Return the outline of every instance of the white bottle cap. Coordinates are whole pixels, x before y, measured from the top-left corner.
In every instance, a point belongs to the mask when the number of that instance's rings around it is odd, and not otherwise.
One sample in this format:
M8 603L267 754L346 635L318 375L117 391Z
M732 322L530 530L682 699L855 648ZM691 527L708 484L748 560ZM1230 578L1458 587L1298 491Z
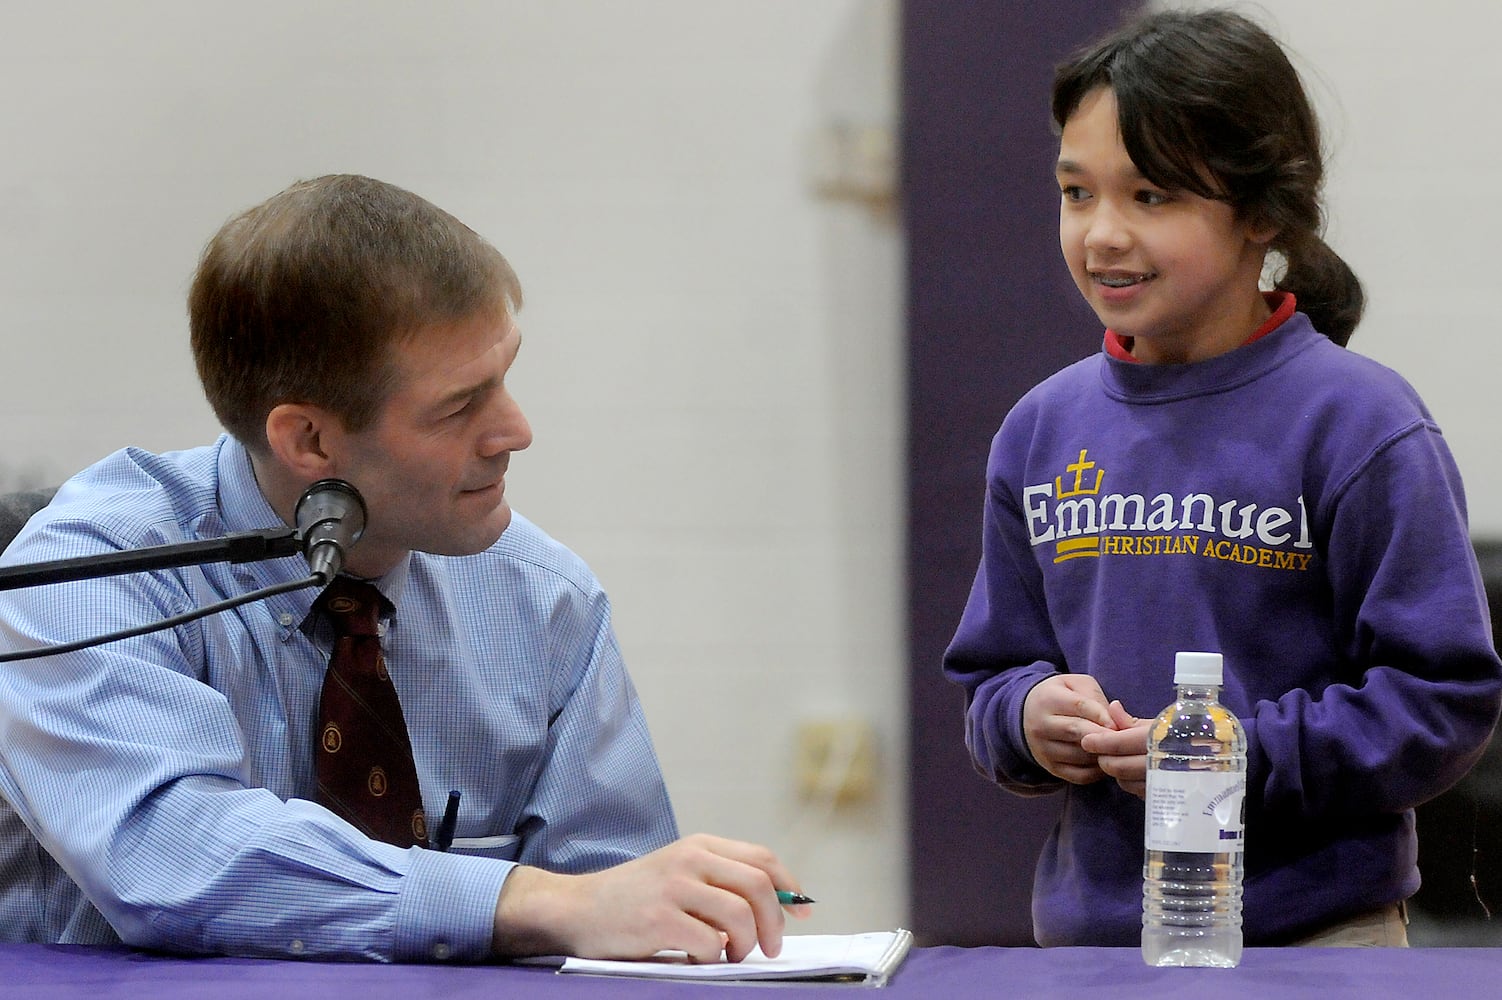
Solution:
M1182 652L1176 652L1175 663L1175 684L1195 684L1220 686L1223 682L1223 654L1211 652Z

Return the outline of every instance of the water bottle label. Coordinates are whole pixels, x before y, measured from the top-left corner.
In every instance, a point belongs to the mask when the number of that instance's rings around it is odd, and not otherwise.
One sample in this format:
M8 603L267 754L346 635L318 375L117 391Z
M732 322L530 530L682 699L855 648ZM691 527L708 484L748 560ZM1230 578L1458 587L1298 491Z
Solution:
M1246 787L1245 773L1189 770L1153 770L1148 772L1146 809L1147 813L1146 846L1148 850L1211 853L1234 852L1243 850L1243 805Z

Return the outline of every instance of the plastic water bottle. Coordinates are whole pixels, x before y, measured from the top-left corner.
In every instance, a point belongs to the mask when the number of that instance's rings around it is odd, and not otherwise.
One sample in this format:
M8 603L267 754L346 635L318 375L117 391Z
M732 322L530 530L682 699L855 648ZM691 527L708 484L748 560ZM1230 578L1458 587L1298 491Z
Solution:
M1243 832L1247 758L1245 733L1237 718L1218 701L1224 667L1220 653L1178 652L1175 664L1176 701L1155 718L1150 732L1147 769L1142 954L1148 966L1236 967L1243 950L1242 925Z

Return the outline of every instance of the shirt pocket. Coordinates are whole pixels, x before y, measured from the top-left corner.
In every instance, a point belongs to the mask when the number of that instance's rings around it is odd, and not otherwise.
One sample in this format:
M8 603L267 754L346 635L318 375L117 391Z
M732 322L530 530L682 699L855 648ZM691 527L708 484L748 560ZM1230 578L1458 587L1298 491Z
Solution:
M515 860L520 844L520 837L514 833L482 837L456 837L449 846L449 852L469 856L490 858L500 860Z

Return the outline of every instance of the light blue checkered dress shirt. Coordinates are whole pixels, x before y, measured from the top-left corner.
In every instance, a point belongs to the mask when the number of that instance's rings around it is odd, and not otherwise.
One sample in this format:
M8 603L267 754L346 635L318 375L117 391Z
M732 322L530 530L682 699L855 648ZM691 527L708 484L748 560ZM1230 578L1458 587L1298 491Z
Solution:
M669 843L678 833L643 716L613 635L607 599L583 562L518 515L498 543L481 555L459 558L414 554L377 583L398 609L382 641L411 736L427 814L437 822L451 788L463 793L454 844L448 853L374 843L313 802L313 736L329 641L321 629L303 629L317 589L287 593L184 626L63 656L0 665L0 939L60 942L114 941L178 951L390 960L486 957L499 890L516 861L564 872L596 871ZM4 555L7 565L212 537L282 524L258 491L244 448L227 436L211 447L158 456L135 450L120 451L68 482ZM155 620L307 573L301 556L264 562L142 573L0 593L0 649L73 640Z

